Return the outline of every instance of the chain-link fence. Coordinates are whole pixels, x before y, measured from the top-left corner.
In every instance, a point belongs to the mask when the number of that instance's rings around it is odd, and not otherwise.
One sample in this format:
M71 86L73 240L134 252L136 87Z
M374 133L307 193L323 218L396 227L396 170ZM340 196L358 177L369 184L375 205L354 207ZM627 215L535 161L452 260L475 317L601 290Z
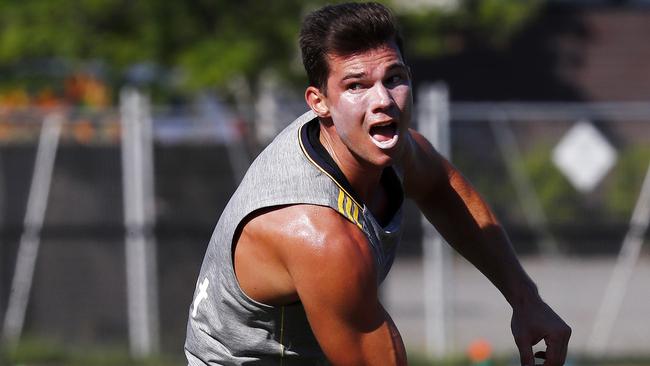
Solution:
M631 232L641 239L646 236L641 220L630 224L650 159L650 106L646 103L590 104L452 103L445 106L449 117L449 150L451 159L487 199L498 215L544 296L574 328L573 350L646 354L650 333L647 323L650 295L644 283L649 271L647 256L637 256L633 245L621 257L618 276L614 274L622 243ZM42 229L32 233L40 238L22 337L50 338L75 345L96 344L120 345L129 343L129 298L125 240L133 226L125 230L124 176L122 110L62 110L61 128L43 213ZM155 239L155 276L158 334L151 339L166 353L181 354L188 308L205 248L215 221L258 148L249 123L223 106L206 102L208 106L189 108L152 108L154 218L150 238ZM28 204L42 128L49 112L38 109L0 112L0 311L7 314L19 248L29 230ZM464 261L451 256L443 304L447 307L444 333L448 340L444 352L461 352L476 339L486 338L498 352L515 352L509 333L509 307L496 290ZM410 348L432 351L432 337L426 330L421 238L423 233L416 208L411 203L407 208L407 229L398 260L383 289L383 298ZM580 145L576 156L561 157L558 148L569 132L578 125L587 126L570 145ZM579 170L595 164L588 178L569 178L571 169ZM559 169L562 159L578 161ZM607 297L621 300L607 304ZM604 341L594 334L606 334ZM419 117L415 124L427 123ZM590 184L575 182L592 179Z
M447 118L448 132L437 132L432 135L449 136L449 158L477 188L497 213L526 267L540 287L540 293L574 329L570 352L577 354L647 354L650 335L647 324L638 320L647 318L650 299L644 281L650 273L647 247L643 247L650 215L650 181L647 177L650 160L650 103L453 103L441 105L423 91L419 102L428 101L417 122L421 125L435 113L434 121ZM444 261L452 266L436 274L445 279L443 284L432 287L429 267L442 266L433 260L409 259L398 263L389 279L385 293L388 305L410 346L439 355L465 351L473 342L485 340L498 352L515 353L516 348L509 330L510 307L494 287L464 260L448 258ZM436 303L447 309L441 313L432 312L427 297L444 297ZM445 95L446 91L438 86L432 92ZM430 331L437 326L442 337ZM437 321L422 322L430 317Z

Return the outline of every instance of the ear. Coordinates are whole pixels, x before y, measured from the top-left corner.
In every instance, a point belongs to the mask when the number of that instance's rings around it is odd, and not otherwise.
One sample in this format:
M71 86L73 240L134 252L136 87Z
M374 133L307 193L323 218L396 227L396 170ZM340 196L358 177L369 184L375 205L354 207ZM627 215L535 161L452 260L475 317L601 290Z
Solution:
M305 92L305 98L306 102L313 111L321 118L325 118L330 117L329 108L327 105L327 100L325 96L321 92L319 89L313 86L309 86Z

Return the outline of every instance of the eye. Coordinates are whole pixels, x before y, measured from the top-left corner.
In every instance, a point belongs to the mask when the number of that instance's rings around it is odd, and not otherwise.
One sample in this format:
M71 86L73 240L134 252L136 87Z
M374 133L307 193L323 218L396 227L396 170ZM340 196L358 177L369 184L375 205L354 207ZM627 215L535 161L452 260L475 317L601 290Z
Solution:
M397 74L389 77L386 82L387 82L388 85L394 85L399 84L403 82L404 78L401 74Z
M345 87L349 90L359 90L363 87L361 83L357 82L354 82L350 83Z

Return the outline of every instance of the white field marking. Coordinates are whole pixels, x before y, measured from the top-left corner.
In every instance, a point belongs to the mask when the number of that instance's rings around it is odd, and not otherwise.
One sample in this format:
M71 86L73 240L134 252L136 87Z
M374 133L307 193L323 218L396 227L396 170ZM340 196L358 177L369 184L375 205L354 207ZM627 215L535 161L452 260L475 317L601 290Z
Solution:
M208 297L207 290L209 283L209 281L206 277L203 282L199 285L199 292L196 297L193 303L192 318L196 317L197 313L198 306L201 302L203 300L207 298Z

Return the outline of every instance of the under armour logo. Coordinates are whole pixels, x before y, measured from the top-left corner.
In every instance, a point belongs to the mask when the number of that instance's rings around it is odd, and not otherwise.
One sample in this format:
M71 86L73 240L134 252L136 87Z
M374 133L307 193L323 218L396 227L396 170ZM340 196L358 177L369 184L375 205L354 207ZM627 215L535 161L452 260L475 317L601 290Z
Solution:
M206 277L203 282L199 285L199 291L193 303L192 318L196 317L197 313L198 306L201 302L203 300L207 298L208 297L207 290L209 283L209 281Z

